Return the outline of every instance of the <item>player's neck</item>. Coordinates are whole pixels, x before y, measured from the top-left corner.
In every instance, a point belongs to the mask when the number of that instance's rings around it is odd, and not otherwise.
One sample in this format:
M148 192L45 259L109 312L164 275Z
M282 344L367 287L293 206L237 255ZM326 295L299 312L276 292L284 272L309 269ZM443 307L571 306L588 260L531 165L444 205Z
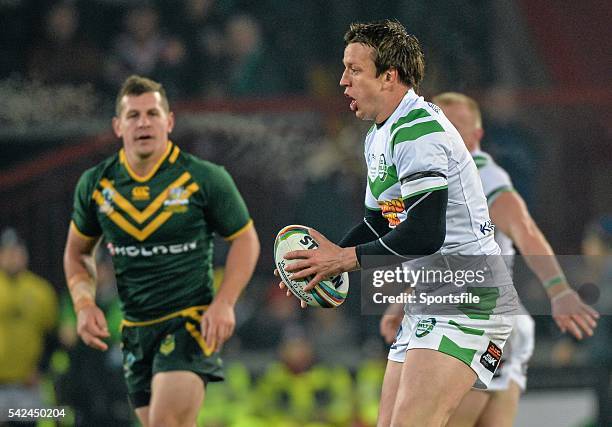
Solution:
M153 169L158 165L160 161L166 153L168 148L169 142L167 142L162 149L156 151L147 157L140 157L135 153L125 150L126 160L132 172L141 177L144 177L150 174Z
M379 125L387 120L393 113L396 110L408 91L410 89L402 86L397 90L388 93L387 99L384 102L380 112L375 118L375 122Z

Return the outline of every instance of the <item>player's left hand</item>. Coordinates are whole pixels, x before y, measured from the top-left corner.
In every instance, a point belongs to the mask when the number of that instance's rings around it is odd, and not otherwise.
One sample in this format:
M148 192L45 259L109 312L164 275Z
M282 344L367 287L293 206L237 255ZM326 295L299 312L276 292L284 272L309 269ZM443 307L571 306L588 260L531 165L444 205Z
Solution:
M201 323L201 330L202 336L209 347L214 351L220 350L225 341L230 338L234 331L236 321L235 319L234 306L226 301L214 299L212 303L202 316Z
M297 259L298 261L286 266L285 270L292 273L290 279L299 280L311 277L310 281L303 289L307 291L312 289L321 281L328 277L330 277L358 268L358 263L354 248L342 248L332 243L324 236L313 228L308 228L311 235L319 245L317 249L291 251L285 254L284 259L291 260Z
M599 317L599 313L591 307L583 302L578 294L570 288L560 292L551 298L552 315L557 325L563 333L568 331L580 341L585 335L593 336L593 331L597 325L597 320Z
M290 290L286 287L285 283L281 280L278 285L281 290L285 290L286 288L286 296L288 297L292 297L292 294ZM299 299L301 308L304 309L308 307L307 303L302 300L300 300ZM278 271L278 269L274 269L274 274L276 277L280 277L280 275Z

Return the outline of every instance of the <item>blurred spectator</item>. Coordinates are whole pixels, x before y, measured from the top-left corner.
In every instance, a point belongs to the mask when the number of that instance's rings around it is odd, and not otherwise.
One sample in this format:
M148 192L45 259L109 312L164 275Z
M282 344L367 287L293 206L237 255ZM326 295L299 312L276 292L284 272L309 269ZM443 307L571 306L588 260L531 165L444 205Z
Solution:
M57 319L57 299L53 287L44 279L28 270L28 250L14 229L6 228L0 235L0 414L7 414L7 408L40 408L44 406L40 386L41 376L46 368L52 340Z
M120 347L120 324L122 319L112 262L104 249L98 249L96 268L97 275L96 304L104 313L107 320L110 334L109 351L100 352L85 345L76 335L76 317L74 313L70 296L65 294L62 300L62 309L60 335L62 343L68 351L70 363L67 371L57 382L57 394L58 404L69 406L74 409L76 425L98 426L103 427L111 425L118 427L133 425L131 409L126 398L127 391L122 372L122 359ZM97 372L101 375L92 376L82 375L82 372Z
M597 286L600 292L598 303L602 315L599 321L598 330L592 340L592 349L590 356L596 365L612 366L612 354L609 349L609 345L612 338L612 224L612 215L605 215L591 222L586 228L582 244L582 248L588 268L589 280Z
M269 49L264 41L260 24L253 17L244 14L231 17L226 28L226 37L229 68L226 72L230 79L227 81L229 94L235 96L274 96L283 93L287 88L282 70L284 65L276 57L275 53Z
M495 87L490 89L483 101L483 109L486 115L487 129L484 136L483 143L487 150L496 160L513 178L514 186L524 199L528 206L537 206L535 195L537 190L536 186L538 168L541 164L541 156L539 152L541 142L520 120L521 105L515 91L506 87Z
M203 96L209 98L218 98L224 94L224 84L225 74L219 71L224 69L226 62L225 50L226 46L223 31L223 27L225 23L225 16L217 0L185 0L183 14L174 13L180 21L175 23L173 27L177 29L189 48L189 56L187 62L187 70L189 77L186 82L187 90L197 96Z
M187 51L185 46L178 36L164 34L159 27L159 11L151 5L145 3L127 11L124 17L124 31L116 37L106 69L108 83L113 87L118 87L131 74L145 75L162 83L170 97L176 97L185 96L182 84L186 71Z
M60 3L52 7L45 19L43 27L43 34L35 41L29 55L27 74L29 78L49 84L72 84L93 83L96 87L101 81L101 71L102 67L101 56L97 50L79 31L79 14L74 5L70 3Z

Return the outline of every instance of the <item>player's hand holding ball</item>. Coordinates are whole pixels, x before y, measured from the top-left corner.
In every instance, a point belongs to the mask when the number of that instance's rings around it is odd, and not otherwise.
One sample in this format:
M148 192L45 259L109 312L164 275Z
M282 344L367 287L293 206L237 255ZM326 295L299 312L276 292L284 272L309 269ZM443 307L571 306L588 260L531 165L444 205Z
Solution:
M346 272L358 268L354 248L341 248L331 242L314 229L299 225L291 225L281 229L276 238L274 251L276 267L275 274L280 277L282 281L279 285L282 289L287 288L287 295L293 293L300 301L303 308L309 305L326 308L339 306L346 298L349 285L348 276Z

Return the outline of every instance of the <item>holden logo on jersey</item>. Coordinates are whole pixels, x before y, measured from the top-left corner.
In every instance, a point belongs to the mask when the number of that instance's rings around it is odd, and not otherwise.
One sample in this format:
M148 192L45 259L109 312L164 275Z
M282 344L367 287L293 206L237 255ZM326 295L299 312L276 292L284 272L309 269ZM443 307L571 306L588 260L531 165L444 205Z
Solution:
M149 200L150 198L150 188L147 186L137 186L132 189L131 196L132 200L138 201L142 201Z
M113 204L113 200L114 192L112 189L106 188L102 190L103 201L104 202L100 204L99 209L100 212L109 215L114 211Z
M416 332L415 333L416 337L421 338L427 335L432 331L436 324L436 319L432 317L433 318L423 319L417 324Z
M195 250L197 247L197 241L186 243L181 243L169 245L158 245L146 247L142 246L116 246L110 242L106 245L111 256L143 257L147 257L159 255L174 254L179 254Z
M388 168L384 154L381 154L379 158L378 165L378 177L382 183L383 182L384 182L388 175Z
M175 339L173 334L168 334L161 343L159 352L166 356L168 355L174 351L175 347Z
M170 188L168 191L168 196L164 203L164 211L169 212L179 213L183 213L187 211L188 206L189 202L189 194L184 187L180 186L178 187Z
M381 212L384 217L388 220L390 227L394 227L400 224L401 221L398 215L405 212L405 206L402 199L397 198L389 201L378 201L378 203L381 208Z

